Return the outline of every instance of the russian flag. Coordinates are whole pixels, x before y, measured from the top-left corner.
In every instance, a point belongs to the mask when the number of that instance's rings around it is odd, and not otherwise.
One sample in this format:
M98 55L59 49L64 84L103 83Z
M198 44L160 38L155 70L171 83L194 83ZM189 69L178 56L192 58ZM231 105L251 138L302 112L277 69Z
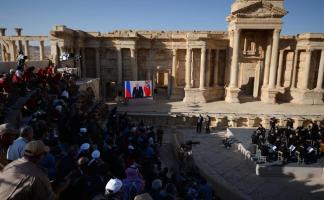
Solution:
M132 90L131 86L130 81L125 81L125 98L132 98L132 96L131 93L132 95L131 90Z

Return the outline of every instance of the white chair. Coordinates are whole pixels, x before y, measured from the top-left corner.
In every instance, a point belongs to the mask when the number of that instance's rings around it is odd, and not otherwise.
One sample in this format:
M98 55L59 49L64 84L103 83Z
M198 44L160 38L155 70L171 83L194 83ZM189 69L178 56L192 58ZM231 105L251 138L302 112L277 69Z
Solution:
M282 151L278 151L278 161L283 161L283 152Z
M257 149L256 153L257 161L260 162L266 162L266 158L268 158L266 156L262 156L261 154L261 150L259 149Z
M299 151L296 151L295 154L297 158L297 164L299 165L300 164L304 164L304 158L301 158L300 153Z

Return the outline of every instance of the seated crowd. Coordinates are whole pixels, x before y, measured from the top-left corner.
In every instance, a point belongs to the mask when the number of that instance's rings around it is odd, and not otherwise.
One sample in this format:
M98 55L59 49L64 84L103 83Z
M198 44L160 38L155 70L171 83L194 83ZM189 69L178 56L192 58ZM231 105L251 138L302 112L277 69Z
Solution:
M195 172L180 172L163 168L160 158L159 147L162 143L163 131L161 127L155 128L144 124L142 120L137 124L131 123L126 113L118 115L116 107L109 111L108 106L103 102L96 102L92 91L80 92L76 84L77 77L67 73L57 73L55 69L51 64L46 68L37 70L33 67L26 68L23 56L19 60L17 69L2 75L0 82L1 113L0 122L0 199L121 199L125 200L142 199L155 199L159 200L170 199L213 199L213 191L207 182Z
M252 144L257 144L257 149L261 151L261 155L267 157L267 161L274 161L279 159L285 162L296 162L305 161L305 163L312 163L316 162L322 152L324 152L324 126L322 123L315 121L310 121L308 124L304 123L304 125L294 129L293 126L294 121L288 117L286 127L281 127L277 125L278 120L275 118L270 118L270 128L267 133L266 129L260 124L258 128L252 135Z

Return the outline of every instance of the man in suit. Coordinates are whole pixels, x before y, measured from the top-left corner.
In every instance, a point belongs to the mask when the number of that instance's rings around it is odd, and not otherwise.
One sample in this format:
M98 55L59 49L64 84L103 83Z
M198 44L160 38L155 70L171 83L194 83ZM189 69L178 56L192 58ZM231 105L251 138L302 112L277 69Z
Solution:
M196 131L197 133L201 133L202 126L203 122L203 118L201 114L200 114L197 120L197 126Z
M144 94L143 96L143 89L140 85L139 87L139 83L136 83L136 85L133 89L132 97L135 98L143 98Z

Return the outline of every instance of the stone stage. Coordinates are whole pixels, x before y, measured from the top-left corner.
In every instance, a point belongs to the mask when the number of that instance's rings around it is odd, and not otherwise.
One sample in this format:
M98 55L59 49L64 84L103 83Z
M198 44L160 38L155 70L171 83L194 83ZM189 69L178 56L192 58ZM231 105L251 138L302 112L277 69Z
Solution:
M251 135L257 129L249 128L228 128L226 131L226 136L232 139L234 143L233 147L243 154L244 158L250 160L254 165L256 175L260 176L269 177L282 177L283 174L288 176L292 176L301 179L306 179L311 177L324 178L324 158L317 159L317 163L311 164L304 164L290 163L283 165L281 161L269 162L259 164L252 158L255 156L255 152L252 152Z
M307 177L299 176L297 172L291 173L292 167L289 172L283 167L277 169L276 176L270 174L267 176L256 175L256 165L244 156L238 148L238 146L233 145L230 149L226 149L222 143L227 134L226 130L222 130L214 131L210 134L198 134L192 129L173 129L169 130L175 135L179 144L189 140L200 142L200 144L193 146L193 159L200 172L213 186L217 195L222 199L229 199L233 200L240 199L261 199L270 200L305 199L309 200L316 199L322 199L324 194L324 180L321 176L317 176L322 172L310 169L311 174L307 174ZM236 141L240 141L243 146L247 144L250 137L250 130L245 130L246 132L242 131L240 136L236 134ZM311 166L305 165L305 167L311 168Z
M149 120L153 120L154 116L157 116L159 121L163 117L171 116L176 119L170 121L165 125L183 125L184 122L191 126L195 125L196 121L195 117L202 113L204 115L209 114L212 120L211 126L216 127L256 127L260 122L267 128L269 125L269 119L274 116L279 119L279 125L285 125L287 117L293 118L295 122L294 126L298 126L302 125L304 121L315 120L321 121L324 117L324 105L299 105L286 103L284 104L265 104L258 101L236 104L231 104L224 101L218 101L209 103L193 104L185 103L181 101L160 100L146 99L135 99L129 101L127 105L118 105L118 111L123 112L127 111L131 116L149 116ZM175 118L182 118L180 120ZM174 124L170 122L175 121Z

